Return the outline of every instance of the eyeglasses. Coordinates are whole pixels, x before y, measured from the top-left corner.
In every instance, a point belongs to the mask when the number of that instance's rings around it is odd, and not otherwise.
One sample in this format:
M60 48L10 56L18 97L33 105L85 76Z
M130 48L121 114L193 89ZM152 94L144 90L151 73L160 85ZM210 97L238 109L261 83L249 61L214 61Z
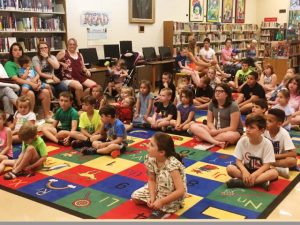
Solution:
M38 49L48 49L48 47L41 47Z
M225 92L225 90L215 90L215 93L219 93L220 94Z

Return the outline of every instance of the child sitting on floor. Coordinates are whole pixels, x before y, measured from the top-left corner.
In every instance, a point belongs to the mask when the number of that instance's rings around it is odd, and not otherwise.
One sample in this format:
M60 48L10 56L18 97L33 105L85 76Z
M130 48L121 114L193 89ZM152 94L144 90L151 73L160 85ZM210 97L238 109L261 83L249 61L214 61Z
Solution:
M54 117L54 121L52 125L42 127L42 131L45 137L51 141L55 143L57 143L61 145L67 146L71 144L71 137L70 135L72 131L76 131L78 126L78 113L72 106L73 99L73 95L69 92L61 92L59 96L59 103L60 107L56 112Z
M74 139L76 139L71 142L72 147L75 148L80 148L86 146L90 147L92 144L92 142L97 140L101 137L100 133L102 124L101 119L99 114L99 110L95 109L95 107L96 99L92 96L85 96L82 100L82 108L84 112L80 114L79 125L80 131L75 130L70 132L70 137Z
M266 100L264 99L257 99L252 102L252 114L255 115L261 115L263 116L266 112L268 109L268 105Z
M103 125L100 133L105 140L106 141L94 141L92 144L93 147L86 147L81 149L81 153L84 155L101 154L110 154L114 158L118 157L122 153L126 152L127 142L127 135L125 127L123 123L118 119L116 119L116 110L114 106L109 105L105 105L99 112Z
M1 162L5 161L3 160L11 159L13 158L12 141L12 134L11 129L5 126L6 117L6 113L4 113L1 109L0 114L0 173L2 173L5 167Z
M147 122L152 126L150 127L155 129L160 128L165 131L168 125L169 127L170 123L170 120L176 118L177 118L177 111L176 106L172 103L171 99L172 95L172 90L168 88L165 88L161 90L159 98L159 102L157 102L157 105L156 110L152 117L147 117Z
M11 125L12 133L12 141L14 144L19 143L21 143L21 139L20 141L18 134L19 130L24 123L28 121L29 121L34 125L36 121L36 116L34 112L30 111L31 107L31 103L29 98L25 95L23 95L17 99L17 110L14 116L13 124Z
M96 103L95 103L94 107L96 110L100 110L103 106L107 104L107 100L106 97L103 92L103 88L100 85L96 85L90 88L90 94L96 99Z
M132 127L133 113L133 109L135 102L135 101L134 97L130 96L131 97L127 97L122 100L121 105L116 106L116 110L117 118L121 121L122 121L125 126L126 130L127 131L131 130L133 126Z
M5 174L4 179L8 180L13 179L19 176L24 176L30 174L34 170L38 169L46 160L48 155L46 145L44 141L41 137L37 136L37 127L31 123L27 122L20 128L19 133L19 137L22 142L22 151L17 160L4 160L2 165L9 166L13 166L12 171Z
M144 162L148 171L148 183L143 187L137 190L132 193L132 200L137 204L141 204L146 205L153 210L149 218L150 219L162 219L168 216L169 213L173 213L183 207L185 195L187 193L185 169L182 163L182 157L175 151L174 142L168 134L157 132L151 138L148 149L148 154L145 158Z
M267 116L267 129L264 133L264 136L272 142L275 155L275 159L276 161L272 164L278 172L280 176L289 179L289 168L293 167L297 165L297 157L296 159L297 154L293 143L289 134L282 126L285 119L285 114L283 110L275 108L277 109L269 109Z
M275 162L275 157L272 144L269 140L262 135L266 128L266 120L264 116L258 115L253 115L251 114L247 116L245 123L246 129L246 135L242 137L238 142L235 149L234 154L236 158L236 164L227 166L227 171L228 175L232 177L226 184L228 188L233 188L238 187L240 188L251 187L258 184L262 185L264 189L268 191L270 188L270 181L274 180L278 177L278 173L275 169L271 169L270 165Z
M204 76L200 78L200 80L199 84L197 87L194 101L193 102L195 106L196 109L207 109L208 105L214 94L214 91L210 85L210 78Z

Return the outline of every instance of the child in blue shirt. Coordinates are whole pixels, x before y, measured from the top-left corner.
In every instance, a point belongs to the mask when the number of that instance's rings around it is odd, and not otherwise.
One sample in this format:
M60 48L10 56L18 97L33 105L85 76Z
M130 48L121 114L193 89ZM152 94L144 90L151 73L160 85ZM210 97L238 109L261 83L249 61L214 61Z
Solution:
M103 124L102 128L100 132L103 141L96 141L92 142L92 147L86 147L82 148L81 153L85 155L100 154L110 154L114 159L122 153L126 151L127 141L127 135L125 127L123 123L118 119L116 119L116 110L114 106L109 105L105 105L99 112Z

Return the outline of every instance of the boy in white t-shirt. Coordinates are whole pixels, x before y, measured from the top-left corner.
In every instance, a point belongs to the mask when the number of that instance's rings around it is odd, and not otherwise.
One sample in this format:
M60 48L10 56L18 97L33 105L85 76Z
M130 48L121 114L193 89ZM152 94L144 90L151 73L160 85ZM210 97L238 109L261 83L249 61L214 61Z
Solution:
M278 173L275 169L271 169L270 165L275 162L275 157L272 144L269 140L262 135L264 133L266 126L266 119L261 115L253 115L251 114L247 116L245 123L246 129L246 135L241 138L238 142L234 152L234 156L236 157L236 165L228 165L227 170L228 175L232 177L226 184L228 188L241 187L251 187L258 184L262 185L263 188L268 191L270 188L270 181L277 179Z
M267 120L267 129L264 133L264 136L272 142L275 155L275 163L272 164L278 172L280 176L289 179L289 167L295 167L297 164L296 152L295 147L287 130L282 127L282 125L285 119L285 112L280 109L274 108L269 110L268 109Z

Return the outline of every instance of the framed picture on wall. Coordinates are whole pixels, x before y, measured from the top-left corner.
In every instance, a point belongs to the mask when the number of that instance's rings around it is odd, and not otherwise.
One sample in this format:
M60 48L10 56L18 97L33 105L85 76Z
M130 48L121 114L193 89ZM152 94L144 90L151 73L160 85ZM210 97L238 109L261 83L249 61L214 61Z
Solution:
M132 23L154 23L155 21L155 0L129 0L129 22Z
M233 15L233 0L223 0L222 5L222 20L221 18L222 23L232 23Z
M207 22L219 22L220 5L221 1L222 0L207 0Z
M204 0L189 0L189 20L192 22L202 22L204 19Z
M245 8L246 0L236 0L235 9L235 23L244 23L245 21Z

